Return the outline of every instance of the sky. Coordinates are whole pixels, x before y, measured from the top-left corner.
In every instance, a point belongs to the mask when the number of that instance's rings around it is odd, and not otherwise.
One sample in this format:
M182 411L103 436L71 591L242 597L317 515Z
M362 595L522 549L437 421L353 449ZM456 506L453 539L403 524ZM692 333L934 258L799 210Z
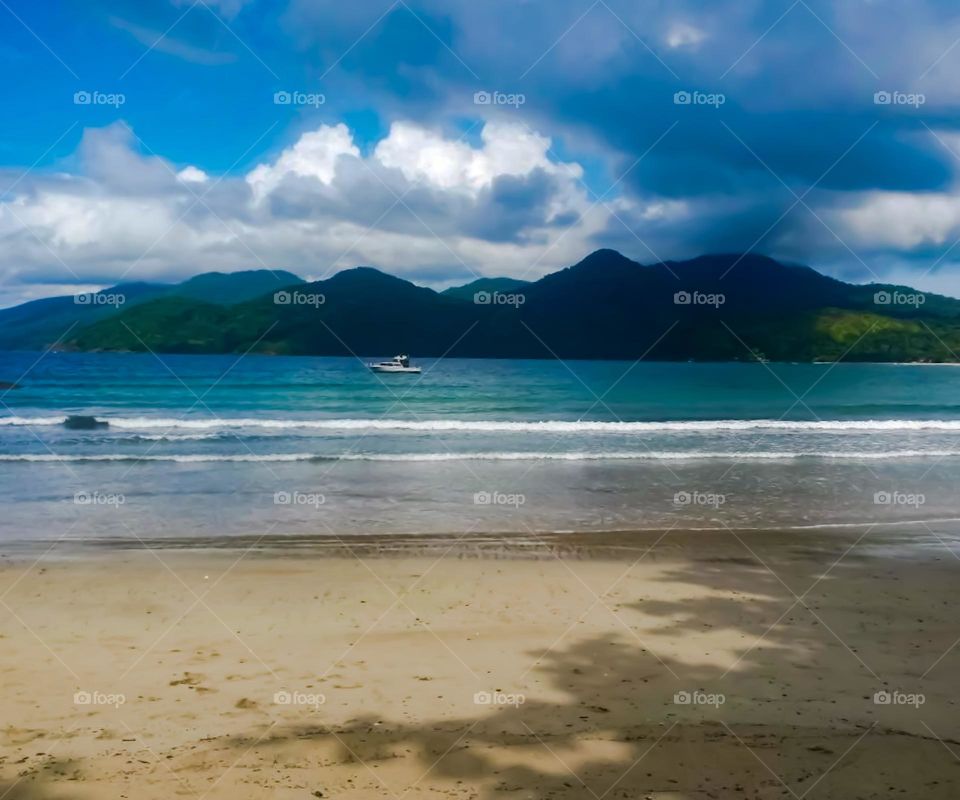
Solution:
M960 6L940 0L356 0L0 0L0 54L5 72L0 134L0 306L132 281L174 282L203 271L282 268L315 280L356 265L370 265L435 288L487 276L540 277L607 246L645 264L720 252L756 252L812 267L852 282L886 281L960 297Z

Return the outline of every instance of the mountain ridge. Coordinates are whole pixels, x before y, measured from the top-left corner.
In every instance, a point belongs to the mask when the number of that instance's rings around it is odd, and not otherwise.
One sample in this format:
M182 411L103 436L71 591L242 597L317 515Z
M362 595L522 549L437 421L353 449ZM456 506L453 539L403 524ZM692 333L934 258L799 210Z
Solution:
M298 355L351 355L366 357L404 351L414 356L524 358L696 360L881 361L957 361L960 350L960 300L885 284L855 285L824 275L805 265L785 264L763 255L711 254L684 261L639 264L614 250L598 250L570 266L523 285L476 282L439 293L372 267L354 267L319 281L301 282L229 305L173 294L149 300L75 328L65 339L64 349L203 353L250 352ZM512 291L472 289L477 286L507 285Z
M285 270L242 270L234 273L213 272L201 273L177 284L152 283L143 281L122 283L94 292L38 299L0 310L0 350L21 349L43 349L70 335L75 329L114 315L120 310L167 296L179 296L228 304L244 301L263 294L275 283L280 288L304 282L302 278Z

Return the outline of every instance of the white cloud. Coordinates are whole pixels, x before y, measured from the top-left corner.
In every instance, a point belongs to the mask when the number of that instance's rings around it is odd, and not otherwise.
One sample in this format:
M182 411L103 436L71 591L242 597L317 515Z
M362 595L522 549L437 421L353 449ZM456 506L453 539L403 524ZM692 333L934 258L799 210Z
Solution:
M160 157L142 155L132 132L124 124L86 131L72 173L33 174L21 181L14 196L0 203L0 305L40 295L55 284L106 285L122 280L179 280L201 271L280 267L319 277L360 263L415 277L470 279L475 274L524 273L532 263L531 278L581 259L611 219L603 205L586 214L592 203L580 181L584 172L580 164L559 162L551 153L551 139L516 123L488 122L472 144L410 122L400 122L364 157L345 124L325 125L301 135L295 142L243 175L212 177L194 165L178 169Z
M189 165L178 172L177 177L182 181L188 183L206 183L209 179L208 174L195 166Z
M669 47L675 49L683 47L687 47L696 48L706 38L707 34L703 31L687 23L681 22L675 22L668 29L666 37L666 42Z
M248 174L247 180L253 189L255 197L259 200L277 188L286 176L291 175L315 178L325 184L330 184L334 179L337 163L341 156L360 157L359 149L354 145L351 133L343 123L333 126L322 125L318 130L306 133L291 147L285 149L273 164L262 164Z
M550 174L559 174L565 171L573 179L582 178L582 168L575 164L566 165L554 163L548 156L551 141L519 123L491 122L486 123L481 134L482 148L474 149L463 141L445 139L439 134L408 122L394 123L388 136L377 145L374 155L386 167L399 169L409 181L426 183L441 189L460 191L475 195L501 176L525 176L539 168Z
M840 211L836 214L853 243L874 248L886 247L907 250L929 245L940 245L960 237L960 196L945 193L919 194L900 192L873 192L865 196L858 205Z
M232 52L208 49L177 38L161 28L147 27L113 15L109 20L110 24L119 29L127 32L147 48L171 55L193 63L212 66L227 64L236 60L237 56Z
M253 3L253 0L204 0L204 5L212 10L216 10L227 19L231 19L239 14L244 7ZM186 7L191 8L195 5L194 0L171 0L174 7Z

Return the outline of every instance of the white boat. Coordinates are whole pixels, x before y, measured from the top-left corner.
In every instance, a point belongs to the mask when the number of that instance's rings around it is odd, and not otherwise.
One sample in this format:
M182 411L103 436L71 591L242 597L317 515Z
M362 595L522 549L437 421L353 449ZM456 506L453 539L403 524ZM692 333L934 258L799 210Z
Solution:
M367 365L373 372L384 373L412 373L416 374L421 373L421 367L417 366L411 366L409 356L405 355L397 355L392 360L375 363L370 363Z

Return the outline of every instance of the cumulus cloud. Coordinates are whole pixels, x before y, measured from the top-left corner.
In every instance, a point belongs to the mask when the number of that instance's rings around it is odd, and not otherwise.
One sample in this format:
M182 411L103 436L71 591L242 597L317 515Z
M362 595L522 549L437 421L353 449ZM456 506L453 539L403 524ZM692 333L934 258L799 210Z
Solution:
M288 175L314 178L327 186L334 180L337 163L341 156L360 157L359 149L354 145L351 134L345 125L339 124L334 126L323 126L319 129L305 134L292 146L284 150L273 164L260 164L246 176L258 201L277 188Z
M894 248L906 251L930 245L940 245L958 238L960 234L960 195L939 193L923 195L907 193L871 193L855 206L839 211L837 215L856 243L874 248Z
M8 281L5 291L32 297L38 284L70 282L180 279L205 269L285 267L316 278L364 262L403 274L450 279L524 271L548 250L553 251L536 272L579 258L591 245L588 238L600 228L597 217L581 218L590 206L580 164L562 162L550 155L551 139L517 123L487 122L475 144L408 122L397 122L365 157L345 124L324 125L306 132L278 154L241 175L212 177L194 165L176 166L159 157L140 154L133 131L121 124L85 132L77 157L78 170L26 179L12 198L0 204L0 233L5 243L0 262Z
M874 280L884 268L903 271L907 262L890 254L921 253L928 261L931 248L949 246L960 236L960 194L881 191L850 193L819 189L805 199L811 210L796 205L790 191L740 193L732 186L716 192L668 193L623 189L601 200L585 186L583 165L557 158L551 138L518 121L488 120L474 141L409 121L398 121L364 154L346 124L320 125L241 175L211 176L195 165L175 165L158 156L141 154L135 134L123 124L86 131L76 156L66 161L76 169L26 178L0 206L0 270L7 281L0 288L0 301L12 302L49 293L50 284L107 285L122 280L174 280L212 269L287 268L314 279L357 264L371 264L416 280L450 283L483 275L511 274L532 278L574 262L597 246L613 246L644 262L747 248L845 273L855 251L865 258L848 278Z
M502 176L524 177L539 168L550 174L564 174L575 180L582 178L583 170L578 164L556 164L547 156L551 141L519 123L487 122L481 133L482 147L474 148L461 140L453 141L411 123L402 122L392 125L389 136L376 145L375 156L384 166L400 170L409 181L429 184L441 189L466 192L475 195Z

